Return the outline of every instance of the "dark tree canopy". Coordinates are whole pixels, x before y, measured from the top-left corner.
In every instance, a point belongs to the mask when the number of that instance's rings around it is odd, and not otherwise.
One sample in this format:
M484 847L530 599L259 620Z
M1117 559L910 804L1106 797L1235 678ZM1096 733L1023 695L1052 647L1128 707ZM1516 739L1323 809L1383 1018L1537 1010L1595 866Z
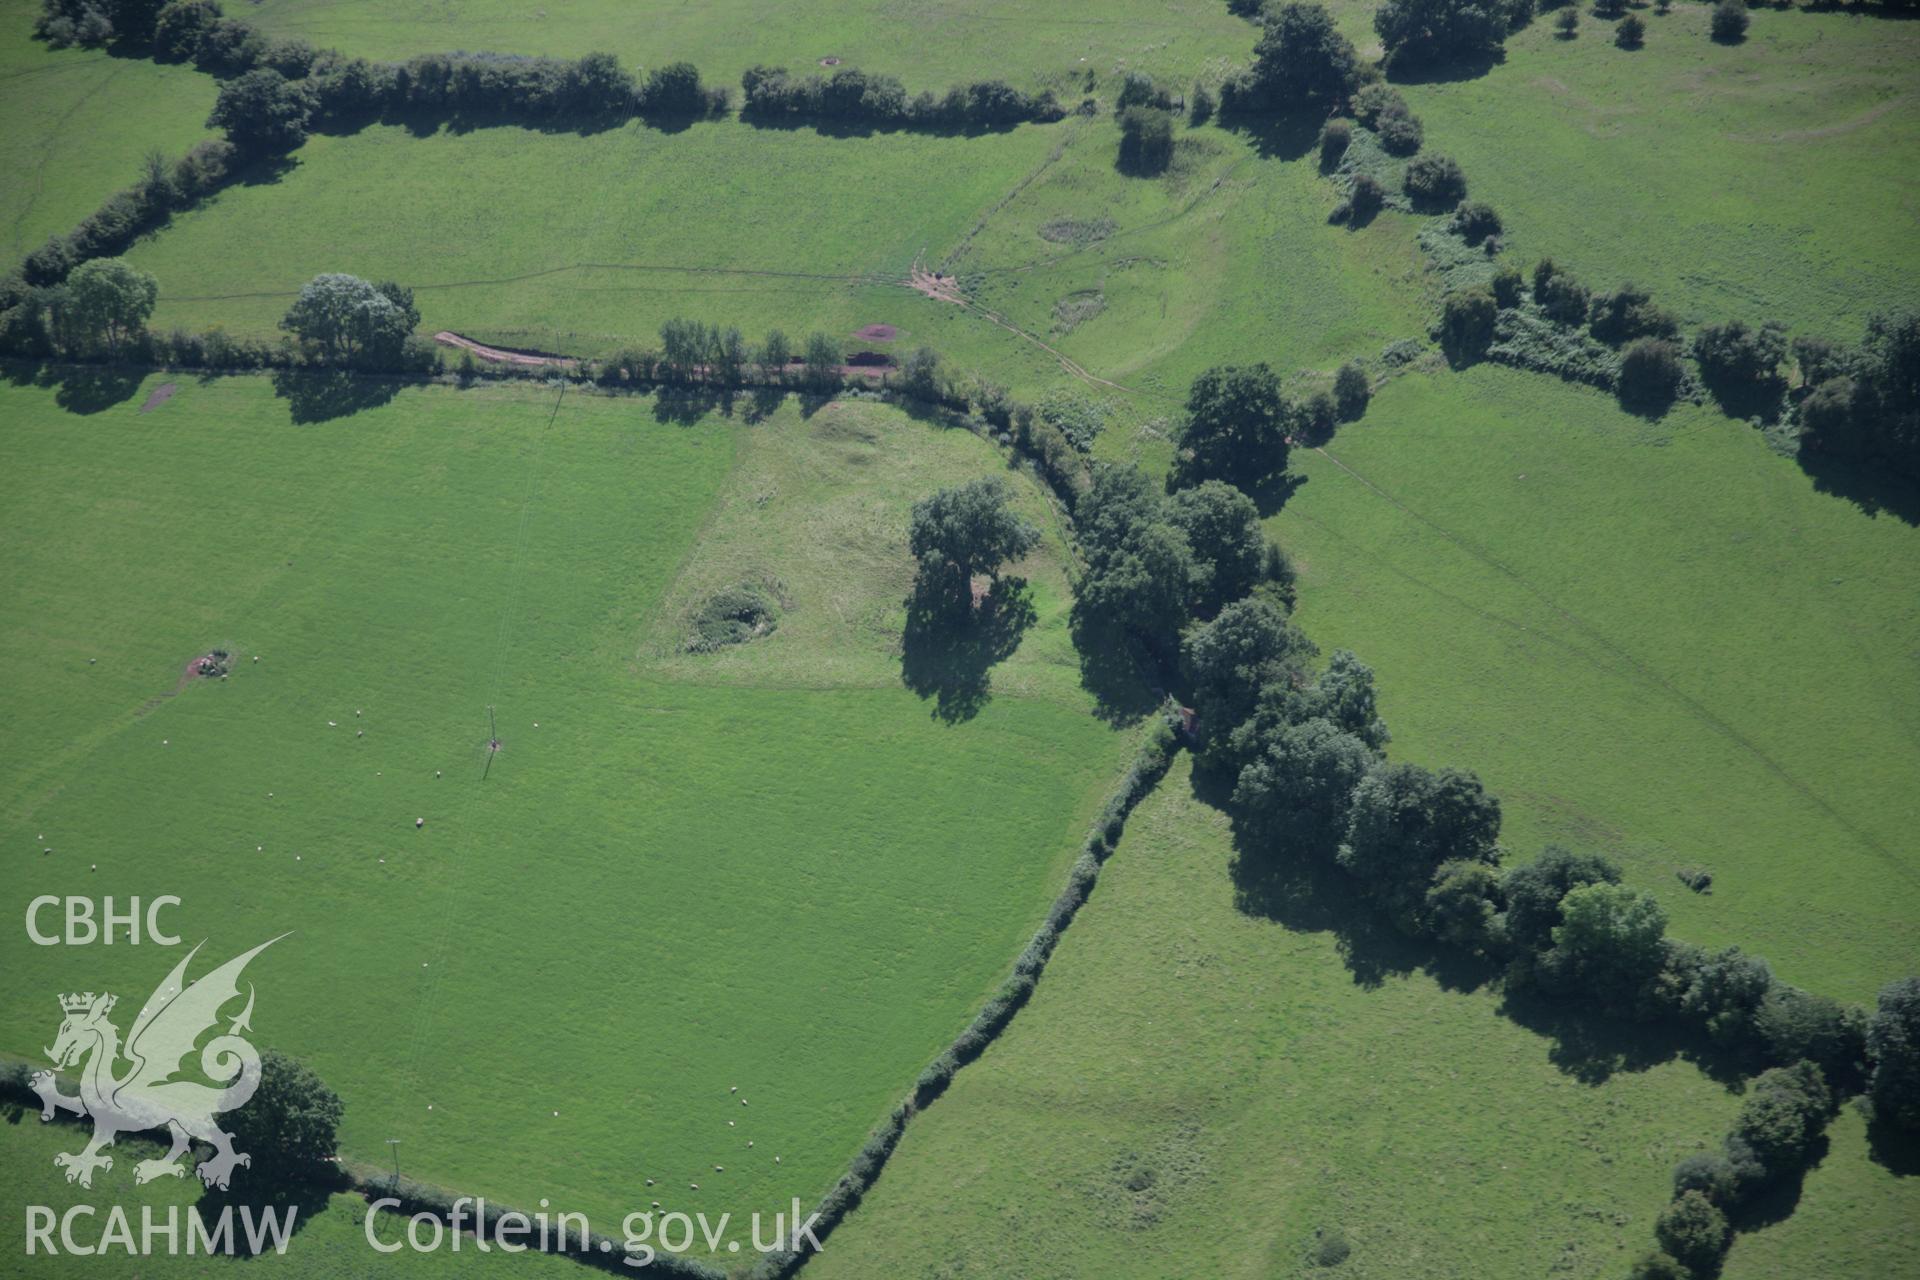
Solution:
M1403 61L1419 63L1485 56L1502 47L1508 24L1504 8L1494 3L1471 0L1388 0L1376 11L1374 24L1390 63Z
M1481 862L1453 859L1439 866L1426 896L1424 918L1428 929L1442 941L1470 949L1486 947L1496 935L1499 880L1493 868Z
M261 1054L261 1081L250 1101L222 1117L222 1125L230 1125L235 1147L251 1156L248 1176L274 1187L301 1186L325 1180L335 1172L329 1158L335 1155L337 1130L345 1111L338 1096L302 1061L269 1048Z
M1174 493L1166 503L1167 517L1186 537L1193 559L1193 604L1202 612L1212 612L1252 591L1265 575L1268 547L1256 504L1241 491L1216 479Z
M915 588L950 606L971 606L971 583L976 573L996 577L1002 565L1025 556L1039 542L1039 530L1009 507L1010 492L1005 481L996 475L939 491L913 505L909 528L909 551L920 562Z
M1769 1177L1779 1177L1803 1166L1831 1111L1833 1098L1818 1066L1804 1061L1767 1070L1754 1079L1734 1124L1732 1136L1742 1150L1751 1153Z
M1725 43L1737 43L1744 40L1750 21L1748 7L1743 0L1720 0L1714 11L1711 21L1711 32L1714 40Z
M419 318L410 291L393 284L376 285L346 273L327 273L310 280L280 323L282 328L317 346L329 363L383 362L399 355Z
M1236 780L1233 801L1244 820L1263 838L1278 841L1294 849L1321 852L1333 845L1345 825L1354 790L1377 758L1367 745L1323 718L1279 725L1259 735Z
M1172 112L1154 107L1137 105L1128 107L1120 113L1119 120L1122 135L1119 152L1120 165L1124 171L1140 174L1155 174L1164 171L1171 160L1174 146L1174 117Z
M1728 1246L1729 1227L1724 1214L1699 1192L1689 1191L1680 1195L1661 1215L1656 1224L1656 1235L1665 1253L1697 1274L1711 1274Z
M1351 421L1356 420L1364 414L1371 396L1371 384L1365 372L1356 364L1350 361L1341 365L1335 376L1333 392L1340 415L1344 420Z
M1095 467L1089 489L1076 503L1075 519L1088 567L1076 586L1074 608L1076 621L1120 626L1160 646L1169 645L1188 618L1193 573L1191 552L1184 535L1167 520L1160 492L1137 468L1102 464Z
M1354 90L1360 79L1360 61L1350 41L1339 32L1329 11L1319 3L1289 2L1268 11L1262 35L1256 46L1254 63L1246 82L1245 105L1284 109L1343 99Z
M1403 188L1415 207L1436 212L1450 208L1464 198L1467 188L1465 176L1458 163L1450 157L1436 153L1425 153L1410 161L1403 176Z
M75 268L66 280L64 318L76 328L85 345L102 347L110 357L115 356L125 341L142 330L158 299L158 285L152 276L119 258L94 258Z
M1814 388L1799 405L1802 450L1855 461L1880 463L1912 480L1920 481L1920 309L1870 315L1864 341L1857 351L1802 339L1794 344L1805 380Z
M1710 324L1702 327L1693 341L1693 353L1709 383L1728 385L1749 385L1775 378L1781 361L1788 352L1784 328L1776 322L1769 322L1755 329L1738 319L1722 324Z
M207 126L225 129L228 139L243 151L272 154L292 150L305 141L313 104L307 89L272 70L258 67L222 85Z
M1678 332L1678 321L1672 314L1654 304L1647 290L1629 282L1612 291L1594 295L1589 306L1589 328L1596 339L1614 346L1642 337L1671 338Z
M1659 973L1664 959L1665 911L1651 895L1621 885L1601 883L1582 886L1569 891L1559 904L1563 922L1553 929L1554 948L1543 957L1543 973L1552 988L1585 994L1617 1007L1629 1007L1645 993Z
M1675 344L1662 338L1644 337L1631 342L1622 354L1620 363L1619 392L1621 400L1628 405L1658 410L1664 408L1675 399L1683 384L1685 373Z
M1239 600L1226 606L1212 622L1190 628L1182 642L1182 666L1205 735L1222 738L1252 715L1263 687L1292 683L1312 651L1311 643L1272 603L1258 598Z
M1618 884L1622 878L1619 868L1602 855L1577 853L1557 845L1548 845L1536 861L1506 871L1501 888L1507 904L1504 928L1511 945L1526 951L1542 951L1552 944L1552 930L1561 923L1560 902L1571 889L1597 883Z
M1867 1050L1873 1062L1869 1093L1876 1117L1890 1124L1910 1131L1920 1131L1920 977L1910 977L1891 984L1880 992L1876 1009L1867 1027Z
M1356 788L1349 826L1337 859L1342 867L1359 879L1404 929L1414 928L1432 877L1442 863L1460 860L1493 864L1498 862L1499 803L1471 772L1445 768L1437 774L1410 763L1398 762L1377 766Z
M1187 404L1188 419L1180 440L1187 453L1182 469L1191 482L1214 477L1247 488L1286 470L1292 412L1281 391L1278 377L1265 362L1249 366L1218 366L1204 372L1192 385Z
M1471 364L1482 357L1493 340L1498 314L1497 302L1486 287L1473 287L1449 295L1443 305L1439 336L1442 348L1455 365Z

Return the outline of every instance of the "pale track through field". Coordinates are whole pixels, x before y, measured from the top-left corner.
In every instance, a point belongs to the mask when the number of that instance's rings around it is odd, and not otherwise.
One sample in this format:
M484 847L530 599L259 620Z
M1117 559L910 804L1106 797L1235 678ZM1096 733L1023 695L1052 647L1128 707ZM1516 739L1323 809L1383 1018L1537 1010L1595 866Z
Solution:
M518 607L532 520L544 488L546 443L565 398L566 384L561 382L547 420L536 439L535 451L512 554L508 585L496 630L495 650L485 703L476 710L476 731L480 712L495 706ZM448 867L436 938L426 946L426 975L415 1004L414 1025L410 1033L401 1078L418 1087L421 1083L417 1074L423 1049L430 1038L446 967L445 960L453 941L464 878L459 872L459 850L452 850L444 860ZM472 815L485 781L477 779L468 793L456 830L470 832ZM433 1102L429 1088L420 1095L423 1107Z
M1695 698L1676 687L1660 673L1576 613L1562 605L1519 572L1479 546L1414 509L1321 446L1313 450L1384 501L1449 542L1486 567L1519 585L1568 625L1605 650L1645 682L1675 702L1693 718L1753 756L1761 765L1834 821L1903 878L1920 881L1920 872L1909 866L1870 833L1849 819L1836 807L1752 740Z
M45 169L50 161L61 130L71 118L111 84L123 68L112 65L106 73L69 106L67 110L45 131L41 141L39 158L31 167L31 188L25 202L12 221L9 231L9 240L17 251L20 247L20 228L32 212L45 188ZM90 59L77 67L64 70L90 66L94 60ZM9 79L35 73L19 72Z

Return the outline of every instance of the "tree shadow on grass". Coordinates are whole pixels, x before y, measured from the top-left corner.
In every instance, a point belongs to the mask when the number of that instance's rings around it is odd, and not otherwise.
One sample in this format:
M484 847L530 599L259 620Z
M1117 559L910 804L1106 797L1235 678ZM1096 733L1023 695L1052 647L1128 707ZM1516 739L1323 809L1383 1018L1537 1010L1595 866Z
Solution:
M137 392L145 377L145 372L105 365L56 365L49 363L24 363L8 362L5 378L11 385L53 388L56 403L62 410L78 415L93 415L130 400Z
M1276 922L1295 932L1332 933L1338 954L1356 986L1374 990L1390 979L1422 973L1448 992L1467 993L1500 985L1504 966L1490 957L1402 932L1386 914L1364 903L1353 880L1332 863L1337 836L1310 832L1294 838L1255 835L1236 816L1231 874L1237 908L1248 915ZM1499 1014L1551 1042L1548 1058L1558 1071L1586 1085L1600 1085L1618 1073L1637 1073L1682 1057L1716 1081L1731 1086L1746 1078L1748 1064L1718 1050L1698 1034L1666 1024L1646 1024L1613 1018L1596 1005L1500 986ZM1195 799L1231 815L1232 780L1206 767L1202 756L1192 773Z
M332 1194L349 1189L350 1184L343 1175L326 1181L282 1189L237 1185L226 1192L208 1187L193 1207L209 1233L218 1231L222 1215L230 1211L229 1246L233 1260L246 1260L275 1250L278 1242L266 1226L269 1219L287 1222L283 1232L289 1240L307 1227L310 1221L327 1210ZM204 1155L208 1149L196 1147L196 1154ZM236 1182L247 1175L244 1169L236 1177Z
M653 414L655 420L664 424L691 426L717 410L731 416L734 397L734 391L704 384L662 386L654 397Z
M1895 474L1803 449L1797 456L1801 467L1812 478L1816 490L1847 500L1869 515L1887 514L1909 525L1920 525L1920 485Z
M1079 660L1082 686L1095 700L1095 717L1114 727L1134 726L1161 704L1162 694L1154 688L1150 674L1157 665L1139 642L1118 626L1076 617L1072 625L1074 647Z
M1725 415L1740 421L1757 421L1764 425L1778 422L1785 407L1786 385L1783 379L1776 377L1749 380L1703 377L1701 382Z
M1736 1232L1747 1233L1758 1231L1785 1221L1793 1215L1800 1203L1807 1177L1830 1155L1831 1143L1828 1134L1822 1131L1809 1146L1805 1159L1783 1173L1773 1178L1727 1210L1728 1222Z
M1234 112L1220 117L1223 126L1246 137L1260 157L1287 160L1299 160L1317 147L1325 116L1308 111L1296 112Z
M1468 54L1414 58L1403 56L1386 59L1386 79L1397 85L1456 83L1483 77L1507 61L1504 46Z
M1870 1159L1897 1177L1920 1177L1920 1133L1901 1129L1885 1120L1870 1114L1867 1131Z
M1309 477L1296 472L1289 471L1268 476L1243 490L1254 501L1261 517L1268 518L1278 513L1297 491L1309 482Z
M902 682L919 697L934 700L933 717L951 725L974 718L990 699L991 669L1012 655L1037 616L1026 579L1010 576L1002 578L976 607L958 608L951 602L918 590L908 598L902 662Z
M307 425L334 420L387 404L396 397L402 384L399 379L358 374L345 370L322 370L318 371L280 370L273 375L275 394L288 402L291 421L296 425Z
M246 1260L275 1245L273 1234L265 1229L261 1211L266 1210L283 1219L290 1209L294 1212L283 1233L289 1240L328 1207L332 1194L351 1189L350 1180L335 1166L324 1171L310 1184L272 1190L261 1185L239 1186L223 1191L207 1187L192 1207L211 1238L219 1239L221 1213L231 1209L231 1229L226 1238L231 1259ZM137 1161L163 1157L169 1145L149 1135L159 1130L124 1133L112 1145L116 1176L123 1163L130 1173ZM30 1113L40 1125L39 1112L10 1089L0 1099L0 1122L19 1126ZM194 1142L181 1160L183 1182L198 1184L194 1166L214 1153L210 1145ZM56 1111L53 1123L72 1133L77 1141L84 1141L90 1123L86 1117ZM255 1248L248 1231L249 1214L260 1248ZM236 1173L236 1180L247 1178L251 1170L245 1166Z
M747 424L754 424L765 420L778 410L787 393L783 387L761 386L750 390L742 417Z

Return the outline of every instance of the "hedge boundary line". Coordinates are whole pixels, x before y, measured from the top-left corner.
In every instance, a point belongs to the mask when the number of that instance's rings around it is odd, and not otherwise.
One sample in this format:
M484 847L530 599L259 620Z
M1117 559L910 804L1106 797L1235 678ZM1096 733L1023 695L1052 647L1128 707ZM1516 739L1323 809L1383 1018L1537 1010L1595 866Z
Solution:
M339 1159L333 1178L317 1178L307 1185L310 1189L356 1194L366 1199L371 1214L375 1200L387 1198L399 1203L387 1211L402 1219L424 1213L434 1218L449 1230L454 1229L451 1209L456 1200L465 1199L477 1210L480 1199L455 1193L434 1185L380 1173L371 1167ZM597 1232L571 1236L556 1214L556 1228L545 1246L531 1238L524 1244L527 1251L561 1256L614 1274L632 1276L637 1269L682 1280L725 1280L726 1273L696 1259L655 1251L655 1258L643 1268L626 1265L627 1249L618 1241ZM27 1081L42 1068L9 1054L0 1056L0 1106L18 1105L27 1111L38 1112L42 1103ZM468 1234L493 1231L504 1216L516 1213L533 1222L535 1214L487 1200L479 1222L463 1215L463 1230ZM88 1118L57 1110L50 1122L83 1128ZM140 1134L124 1134L123 1143L163 1150L163 1145ZM78 1091L76 1078L55 1072L57 1084Z
M875 1184L912 1118L944 1093L957 1071L979 1058L1006 1029L1030 997L1061 938L1091 894L1105 862L1117 848L1131 813L1165 777L1181 745L1172 713L1164 709L1152 717L1134 757L1093 822L1063 886L1038 930L1013 963L1012 971L964 1030L921 1071L908 1093L873 1131L841 1177L817 1205L811 1235L823 1243ZM452 1205L462 1197L478 1208L478 1198L461 1196L438 1186L375 1171L371 1167L342 1161L339 1168L344 1188L373 1201L397 1199L396 1213L408 1216L426 1213L452 1228ZM632 1274L623 1244L595 1231L575 1240L563 1228L548 1248L528 1247L621 1275ZM0 1064L0 1100L37 1110L41 1102L26 1084L34 1067L10 1056ZM648 1272L692 1280L722 1280L729 1274L697 1259L657 1251ZM748 1273L752 1280L787 1280L799 1271L812 1252L789 1248L768 1254ZM491 1230L504 1215L524 1211L488 1201L478 1229ZM84 1118L57 1113L55 1118L84 1124Z
M875 1184L913 1117L943 1094L958 1070L977 1059L1001 1035L1030 997L1052 953L1093 890L1105 861L1116 849L1131 811L1156 787L1171 766L1180 745L1170 715L1156 714L1133 760L1093 824L1063 888L1036 934L1014 963L1012 972L964 1031L923 1070L911 1090L872 1133L841 1178L816 1207L817 1223L811 1234L824 1245L831 1232L854 1210ZM787 1280L801 1270L812 1251L781 1250L765 1255L749 1273L751 1280Z

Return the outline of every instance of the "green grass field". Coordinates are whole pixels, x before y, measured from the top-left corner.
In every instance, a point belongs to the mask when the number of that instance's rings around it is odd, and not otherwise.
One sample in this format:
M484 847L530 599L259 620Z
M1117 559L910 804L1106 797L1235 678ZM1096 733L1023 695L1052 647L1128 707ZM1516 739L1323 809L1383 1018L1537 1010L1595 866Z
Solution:
M207 135L204 124L217 92L217 83L188 67L158 65L146 60L111 56L96 50L51 51L30 37L39 6L29 0L0 0L0 115L7 127L0 131L0 249L9 267L52 235L67 232L111 194L135 181L142 157L152 148L174 157Z
M552 389L420 390L328 424L295 428L264 378L190 384L149 415L130 401L88 417L68 416L38 387L6 390L7 663L35 678L9 682L4 842L17 853L13 914L37 893L179 894L179 932L223 957L290 928L298 932L257 962L260 1037L309 1059L349 1104L342 1152L377 1163L400 1136L408 1175L529 1205L540 1196L601 1219L650 1203L739 1214L818 1196L918 1069L966 1022L1046 909L1078 835L1130 748L1050 666L1062 663L1063 594L1053 550L1036 558L1031 696L991 696L973 719L949 724L902 684L897 649L871 631L867 653L824 682L806 679L807 658L837 644L827 620L850 598L876 610L905 594L905 508L918 493L999 465L977 437L916 424L891 409L842 401L806 419L788 407L757 425L657 422L646 400L570 396L558 408ZM789 584L789 624L717 673L642 656L663 593L714 555L703 536L747 465L840 469L837 512L757 544L757 567ZM78 986L144 996L173 960L155 948L76 951L10 946L0 1045L25 1057L49 1039L58 991ZM178 688L186 660L217 645L242 656L231 680ZM505 744L483 780L489 704ZM56 521L74 530L58 542L25 536ZM836 575L814 568L840 546Z
M1596 393L1513 371L1484 366L1463 375L1403 378L1388 385L1360 425L1343 429L1323 454L1301 451L1305 482L1272 524L1300 567L1300 622L1323 647L1351 646L1377 668L1398 757L1475 768L1505 803L1504 844L1528 859L1547 841L1611 850L1671 911L1675 933L1712 946L1735 943L1769 958L1789 982L1859 1001L1920 961L1920 876L1913 846L1920 801L1906 783L1920 768L1920 678L1910 653L1920 599L1920 532L1890 516L1869 519L1766 448L1760 434L1705 410L1687 410L1650 426ZM1695 864L1714 871L1712 894L1691 894L1674 873Z
M1424 331L1425 284L1408 217L1390 214L1357 234L1324 222L1337 195L1308 159L1263 156L1249 138L1213 127L1186 131L1173 172L1153 180L1116 173L1117 131L1109 121L1073 121L966 139L906 134L859 140L717 122L670 134L637 125L584 137L500 128L419 138L391 126L309 141L281 180L230 189L128 255L162 282L156 326L210 326L269 336L304 280L336 268L414 285L428 332L444 328L508 344L588 354L655 340L661 322L678 314L738 326L755 339L769 327L852 335L869 323L896 326L892 352L927 343L960 369L978 371L1029 396L1064 388L1106 399L1123 427L1101 450L1137 453L1139 427L1161 440L1194 375L1221 360L1268 360L1289 374L1322 371ZM965 280L975 309L926 298L906 285L915 260ZM1086 383L1064 369L1055 351L1127 390ZM1060 307L1090 296L1096 312L1063 330ZM405 188L412 216L396 224L383 194ZM529 157L550 168L557 181L526 181ZM1099 229L1091 237L1063 238L1074 225Z
M911 90L995 76L1025 85L1059 84L1063 92L1089 70L1103 76L1131 69L1169 77L1184 90L1205 65L1244 57L1252 27L1228 13L1223 0L1123 0L1097 5L1078 3L1038 10L1007 0L947 0L910 4L871 0L836 0L769 7L733 0L695 5L579 0L533 9L488 0L454 9L420 0L376 7L350 0L262 0L251 18L271 34L295 35L367 57L397 59L420 53L469 49L573 57L596 51L611 52L630 65L653 66L682 58L695 62L709 81L738 86L740 72L760 62L825 73L821 58L903 78Z
M1913 220L1920 184L1912 158L1920 140L1920 97L1912 92L1920 26L1866 15L1754 9L1748 39L1738 46L1717 45L1707 36L1711 6L1681 2L1667 15L1644 11L1648 32L1643 49L1625 52L1612 44L1612 24L1587 15L1577 40L1561 41L1546 15L1509 40L1506 62L1476 80L1409 86L1403 90L1425 125L1427 147L1460 160L1474 198L1490 202L1505 218L1510 259L1525 264L1550 255L1598 289L1636 281L1690 325L1727 319L1781 320L1795 331L1855 342L1869 311L1913 300L1920 286Z
M1139 812L1027 1010L1003 1038L912 1126L881 1182L809 1270L823 1276L1430 1276L1617 1275L1648 1238L1676 1157L1717 1140L1738 1101L1683 1062L1667 1060L1587 1084L1554 1059L1555 1043L1515 1024L1488 990L1459 990L1421 970L1404 971L1392 948L1344 950L1345 903L1307 891L1287 905L1288 926L1239 906L1225 817L1193 796L1184 761ZM1881 1232L1878 1248L1835 1255L1855 1264L1897 1265L1888 1231L1913 1205L1912 1189L1877 1186L1864 1218ZM1337 1230L1350 1242L1352 1257L1328 1273L1305 1260L1317 1233ZM1360 980L1354 965L1382 965L1385 975Z
M449 1188L589 1214L601 1231L648 1204L735 1218L819 1199L916 1076L989 997L1048 909L1088 823L1136 744L1096 716L1070 632L1071 530L1032 482L1008 473L1043 545L1019 566L1034 616L1015 646L930 652L905 640L908 507L935 488L1008 469L985 439L851 395L824 404L601 396L534 383L447 387L10 368L0 400L0 832L14 920L36 894L181 895L172 923L213 962L291 928L255 965L258 1040L306 1057L347 1100L342 1155ZM976 137L761 128L728 117L681 128L368 130L320 136L136 244L127 257L161 284L153 323L269 337L304 281L333 270L414 286L423 330L587 356L654 343L669 317L833 335L899 355L919 345L1029 401L1067 392L1105 405L1095 456L1165 470L1190 381L1213 364L1267 360L1299 394L1356 358L1381 382L1365 418L1292 459L1302 483L1267 524L1299 569L1298 621L1324 651L1350 646L1375 668L1395 759L1474 768L1503 802L1509 863L1552 841L1609 852L1668 908L1675 937L1763 954L1785 980L1853 1002L1920 966L1920 528L1823 487L1750 427L1688 403L1650 423L1598 393L1504 368L1386 367L1384 347L1427 336L1440 291L1406 213L1338 227L1307 122L1258 135L1181 123L1167 174L1124 176L1108 110ZM1325 885L1255 893L1182 762L1139 811L1027 1008L909 1129L880 1182L805 1276L1616 1276L1647 1247L1678 1156L1719 1142L1739 1098L1654 1037L1506 1003L1496 985L1379 936ZM1918 24L1861 15L1756 10L1743 45L1710 42L1707 6L1686 2L1627 53L1587 10L1573 42L1538 17L1483 76L1402 86L1427 134L1506 220L1507 263L1551 255L1598 290L1635 280L1691 325L1733 316L1851 340L1869 311L1920 298ZM1110 104L1120 72L1145 69L1179 91L1248 61L1257 31L1218 0L1128 0L1045 11L1001 1L511 5L265 0L231 9L264 30L379 58L459 49L692 61L728 85L751 63L840 59L926 88L988 75ZM0 221L15 259L131 181L145 152L198 141L218 83L193 69L31 42L34 4L0 0ZM1859 1114L1844 1110L1789 1216L1738 1239L1725 1277L1920 1276L1904 1244L1920 1183L1873 1160ZM178 957L161 947L39 948L1 943L0 1055L39 1058L65 990L110 989L137 1003ZM779 597L773 634L715 654L682 648L701 603L742 582ZM364 1275L363 1201L334 1197L273 1269ZM68 1203L51 1157L70 1130L0 1129L8 1203ZM184 1204L193 1187L136 1190L118 1165L96 1196ZM186 680L188 660L217 646L240 657L226 682ZM911 289L915 264L957 276L964 307ZM1372 57L1371 4L1340 0L1335 21ZM1324 1270L1307 1253L1338 1230L1353 1255Z
M512 1257L497 1251L482 1255L467 1240L458 1254L445 1246L433 1253L408 1250L387 1257L373 1251L366 1240L367 1201L355 1195L335 1194L318 1205L300 1206L285 1254L267 1253L248 1259L244 1265L289 1278L405 1273L411 1276L523 1276L551 1278L580 1276L580 1267L571 1261L532 1253ZM55 1153L76 1150L85 1132L67 1124L42 1124L33 1111L0 1126L0 1193L10 1205L42 1205L62 1215L78 1204L97 1207L97 1216L75 1218L74 1233L81 1244L97 1245L108 1220L99 1195L46 1175ZM64 1255L28 1254L25 1216L11 1213L0 1219L0 1249L9 1260L9 1274L34 1277L100 1273L129 1266L131 1259L117 1247L104 1256L78 1261ZM201 1198L197 1182L162 1179L139 1188L117 1187L113 1202L124 1206L136 1234L142 1229L141 1209L148 1206L163 1225L170 1207L179 1209L182 1234L178 1248L185 1251L185 1212ZM137 1259L137 1274L145 1280L205 1276L210 1268L205 1256L175 1256L163 1251ZM383 1216L373 1230L383 1245L403 1241L404 1220ZM134 1155L137 1139L119 1146L123 1154ZM217 1210L208 1207L210 1232L217 1224Z

